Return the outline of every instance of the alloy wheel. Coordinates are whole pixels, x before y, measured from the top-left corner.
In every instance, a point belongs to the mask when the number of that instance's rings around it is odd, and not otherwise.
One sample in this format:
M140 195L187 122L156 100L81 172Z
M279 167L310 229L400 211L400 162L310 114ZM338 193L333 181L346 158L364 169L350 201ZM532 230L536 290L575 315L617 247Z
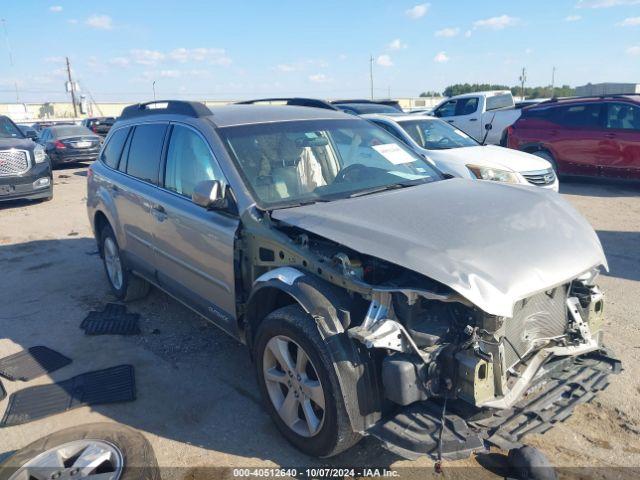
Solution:
M304 437L312 437L320 431L324 422L325 408L325 394L316 369L308 355L301 346L286 336L280 335L272 338L267 342L263 355L263 374L268 393L271 401L283 422L296 433Z
M112 284L116 290L121 290L123 283L123 279L122 264L119 255L118 249L114 241L111 237L107 237L104 242L104 259L107 273Z

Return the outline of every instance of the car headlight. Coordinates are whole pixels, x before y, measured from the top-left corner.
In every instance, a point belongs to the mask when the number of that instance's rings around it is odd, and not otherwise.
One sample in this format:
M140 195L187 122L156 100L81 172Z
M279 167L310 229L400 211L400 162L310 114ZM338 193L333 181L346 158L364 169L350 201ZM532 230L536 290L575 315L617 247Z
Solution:
M521 183L518 175L516 172L499 169L492 167L473 165L465 165L477 179L497 181L509 183Z
M34 155L35 163L37 164L46 162L47 158L47 156L43 147L39 145L35 147L34 151Z

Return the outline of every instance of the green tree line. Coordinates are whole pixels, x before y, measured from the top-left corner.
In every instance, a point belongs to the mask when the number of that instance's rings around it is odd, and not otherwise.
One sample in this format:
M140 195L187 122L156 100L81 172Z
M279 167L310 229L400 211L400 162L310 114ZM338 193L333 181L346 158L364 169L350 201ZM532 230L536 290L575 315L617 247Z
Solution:
M462 94L481 91L496 90L510 90L514 96L521 96L521 86L516 86L510 87L506 85L492 84L472 84L466 83L464 84L454 84L449 86L442 92L442 96L449 97ZM529 99L538 98L549 98L555 96L562 97L575 95L575 89L568 85L562 85L564 86L551 88L550 86L525 87L524 92L525 98ZM438 96L438 92L428 91L420 94L421 97L425 97Z

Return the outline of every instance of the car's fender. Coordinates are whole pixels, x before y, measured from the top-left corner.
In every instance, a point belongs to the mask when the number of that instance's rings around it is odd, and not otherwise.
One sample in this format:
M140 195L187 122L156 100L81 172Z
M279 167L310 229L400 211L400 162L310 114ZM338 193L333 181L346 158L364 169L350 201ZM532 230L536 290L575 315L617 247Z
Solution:
M257 279L247 304L245 319L245 339L252 348L253 336L260 322L272 310L279 307L277 298L283 294L289 297L289 303L296 302L314 319L321 335L325 341L336 368L336 373L348 415L354 431L363 432L380 418L381 400L380 385L372 359L366 351L350 339L346 331L350 324L349 295L343 290L307 272L291 267L279 267L264 274Z

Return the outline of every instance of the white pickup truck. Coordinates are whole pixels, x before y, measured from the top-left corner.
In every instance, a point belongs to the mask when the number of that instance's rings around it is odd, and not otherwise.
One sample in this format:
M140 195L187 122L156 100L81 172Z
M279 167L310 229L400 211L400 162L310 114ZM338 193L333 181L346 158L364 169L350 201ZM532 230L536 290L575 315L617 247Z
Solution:
M521 109L515 109L514 99L510 91L485 91L453 96L443 101L434 108L432 115L440 118L450 123L482 143L491 144L500 144L504 131L518 119L521 113Z

